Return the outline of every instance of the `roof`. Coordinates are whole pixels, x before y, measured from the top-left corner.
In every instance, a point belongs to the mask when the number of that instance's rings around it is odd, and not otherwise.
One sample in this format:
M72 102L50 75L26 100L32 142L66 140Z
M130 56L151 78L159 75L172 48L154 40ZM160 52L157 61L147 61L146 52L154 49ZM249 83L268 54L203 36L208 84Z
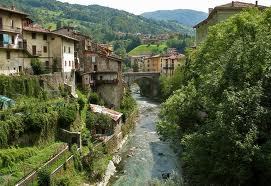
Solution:
M1 7L0 6L0 10L9 12L21 15L26 16L27 16L29 15L23 12L18 11L14 9L14 10L9 8Z
M103 106L92 104L90 104L90 109L91 107L92 112L97 113L99 113L104 114L109 116L112 120L117 121L121 118L123 114L119 112L106 108Z
M259 9L263 9L267 8L266 6L258 5L256 0L256 4L250 3L241 2L237 1L231 1L233 2L229 3L215 7L209 14L209 16L204 20L199 23L192 28L197 28L203 24L207 23L214 15L218 10L234 10L241 11L243 9L247 8L258 7Z
M42 28L43 27L37 24L31 24L33 25L23 27L23 30L27 31L36 32L47 33L51 33L50 30Z
M77 41L79 42L80 41L72 37L62 34L55 32L50 32L53 34L61 37L65 37L64 38L72 40Z

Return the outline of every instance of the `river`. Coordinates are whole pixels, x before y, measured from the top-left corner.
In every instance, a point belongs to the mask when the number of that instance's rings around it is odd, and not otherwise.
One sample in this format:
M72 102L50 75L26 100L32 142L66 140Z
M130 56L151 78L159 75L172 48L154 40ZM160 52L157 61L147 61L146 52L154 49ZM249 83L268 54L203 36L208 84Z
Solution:
M141 186L150 185L153 181L158 179L162 181L162 174L166 174L169 173L176 176L176 177L180 177L180 169L178 159L176 155L170 147L168 143L162 142L156 132L155 126L155 122L157 119L160 105L159 104L141 96L133 90L133 95L136 100L139 107L140 114L139 119L136 125L135 129L128 139L126 143L123 147L118 153L123 159L118 169L118 173L111 179L111 183L108 185L119 186Z

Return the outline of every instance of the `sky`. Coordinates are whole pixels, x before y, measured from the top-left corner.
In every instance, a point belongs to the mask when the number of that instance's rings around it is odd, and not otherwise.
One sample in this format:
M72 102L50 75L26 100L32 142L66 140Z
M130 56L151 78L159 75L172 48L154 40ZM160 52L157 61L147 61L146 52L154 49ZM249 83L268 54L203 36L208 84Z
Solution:
M190 9L208 12L208 8L212 8L213 7L231 2L231 0L60 0L58 1L66 2L74 4L78 4L87 5L96 4L108 7L115 8L120 10L124 10L131 13L138 15L142 13L151 11L160 10L186 9ZM271 4L271 0L258 0L259 4L262 5L270 6ZM255 0L237 0L240 1L254 3L255 3Z

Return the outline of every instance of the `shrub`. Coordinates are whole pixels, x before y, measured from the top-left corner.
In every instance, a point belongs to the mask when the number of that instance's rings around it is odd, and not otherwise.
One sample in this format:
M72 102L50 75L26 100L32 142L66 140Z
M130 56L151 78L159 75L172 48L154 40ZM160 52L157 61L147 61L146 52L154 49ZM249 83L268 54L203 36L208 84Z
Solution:
M54 181L54 185L57 186L70 186L71 184L71 179L70 181L71 178L65 175L66 176L62 176L60 177L55 179Z
M59 114L59 121L60 127L65 128L65 129L69 128L71 124L75 121L77 114L77 110L76 105L72 104L68 104L68 105L60 109Z
M48 169L42 168L44 169L40 169L37 173L38 181L38 185L41 186L50 186L51 184L51 180L50 173Z
M43 73L43 71L42 67L41 62L38 58L34 58L32 59L31 60L31 65L33 72L35 75L39 75Z
M94 92L91 92L89 96L89 103L94 104L98 104L100 99L98 94Z

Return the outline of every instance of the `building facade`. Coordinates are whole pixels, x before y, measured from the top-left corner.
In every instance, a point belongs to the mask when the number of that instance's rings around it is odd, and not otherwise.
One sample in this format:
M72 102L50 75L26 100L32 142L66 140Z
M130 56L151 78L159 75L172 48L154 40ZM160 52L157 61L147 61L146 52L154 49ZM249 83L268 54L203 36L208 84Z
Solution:
M161 74L162 74L168 77L168 76L172 76L177 68L182 67L185 63L185 59L186 61L185 55L181 54L176 54L178 55L166 55L161 58Z
M196 29L196 45L200 44L202 42L207 38L208 34L208 28L227 19L231 16L239 13L246 8L257 7L260 9L264 9L267 7L259 5L257 0L255 4L249 3L240 2L236 1L232 1L232 2L227 4L218 6L214 8L210 8L208 17L204 20L193 27Z
M22 30L23 26L23 21L27 16L27 14L17 11L16 10L14 6L10 9L0 7L0 74L10 75L11 74L19 73L23 72L24 64L24 55L23 38L23 34Z

